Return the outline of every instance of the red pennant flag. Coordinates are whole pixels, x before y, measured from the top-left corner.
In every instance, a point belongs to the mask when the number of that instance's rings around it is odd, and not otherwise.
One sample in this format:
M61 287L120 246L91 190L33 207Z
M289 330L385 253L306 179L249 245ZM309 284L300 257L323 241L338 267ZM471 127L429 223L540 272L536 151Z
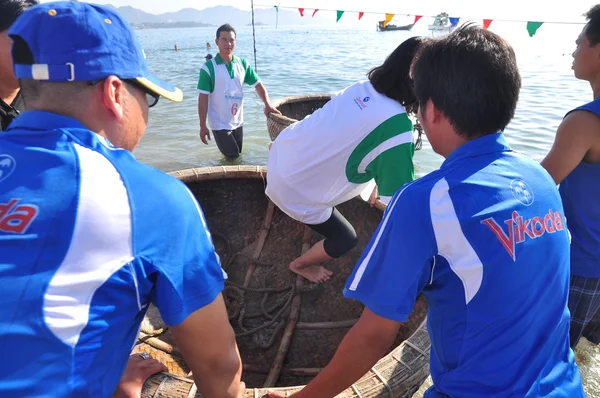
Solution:
M359 12L358 20L359 20L364 16L364 12Z
M416 15L414 21L413 25L417 23L422 17L421 15Z
M319 9L315 9L312 15L313 18L317 12L318 10L319 12Z
M304 8L298 8L299 11L301 16L303 17L304 15Z
M484 29L488 29L491 24L493 20L491 19L484 19L483 22L483 27Z

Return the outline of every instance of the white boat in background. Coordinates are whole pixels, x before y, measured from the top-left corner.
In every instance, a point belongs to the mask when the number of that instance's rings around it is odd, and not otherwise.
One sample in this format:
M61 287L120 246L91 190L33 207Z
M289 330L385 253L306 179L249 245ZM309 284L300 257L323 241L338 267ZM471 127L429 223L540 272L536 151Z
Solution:
M436 31L449 31L451 30L455 27L450 23L448 14L444 12L442 12L435 17L433 24L429 25L429 30Z

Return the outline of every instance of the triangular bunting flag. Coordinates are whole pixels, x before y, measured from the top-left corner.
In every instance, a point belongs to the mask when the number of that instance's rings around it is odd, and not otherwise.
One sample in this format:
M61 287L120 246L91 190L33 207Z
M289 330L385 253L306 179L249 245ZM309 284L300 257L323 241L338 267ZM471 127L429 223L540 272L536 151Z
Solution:
M358 19L359 20L364 16L364 12L359 12Z
M312 15L313 18L317 12L318 10L319 12L319 9L315 9Z
M344 13L344 11L339 10L338 9L337 14L336 22L338 22L341 18Z
M393 18L395 14L390 14L386 13L385 16L385 20L383 25L384 29L387 25Z
M303 17L304 15L304 8L298 8L299 11L301 16Z
M527 23L527 30L529 34L530 37L533 37L539 28L542 26L543 22L533 22L531 21Z
M491 24L493 20L491 19L484 19L483 22L483 27L484 29L488 29Z
M421 15L416 15L414 20L413 25L417 23L422 17Z
M451 26L455 26L458 25L460 18L458 17L450 17L449 20L451 24Z

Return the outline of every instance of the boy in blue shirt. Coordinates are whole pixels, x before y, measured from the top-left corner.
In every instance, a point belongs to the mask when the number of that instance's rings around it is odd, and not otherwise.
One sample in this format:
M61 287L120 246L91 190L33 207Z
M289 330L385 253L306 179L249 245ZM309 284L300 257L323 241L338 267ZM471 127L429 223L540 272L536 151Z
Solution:
M589 82L593 92L593 101L570 111L559 126L553 147L542 163L554 180L558 184L571 236L571 273L570 290L568 306L571 314L570 339L571 348L575 348L582 335L595 345L600 343L600 186L600 108L600 31L600 5L595 5L586 14L588 21L576 41L576 49L573 55L573 68L576 78Z
M576 398L584 397L580 375L568 342L569 316L567 301L569 278L569 243L561 201L554 182L538 163L511 150L502 133L514 115L521 84L514 52L507 42L492 32L467 24L445 37L426 43L413 66L415 93L419 103L419 120L435 152L447 158L440 169L404 186L392 199L379 226L346 284L344 295L366 304L361 318L345 337L329 365L295 397L334 397L365 374L387 351L397 335L401 323L407 321L419 293L423 292L428 302L428 329L432 343L430 369L434 385L425 392L425 398L535 397L546 396Z

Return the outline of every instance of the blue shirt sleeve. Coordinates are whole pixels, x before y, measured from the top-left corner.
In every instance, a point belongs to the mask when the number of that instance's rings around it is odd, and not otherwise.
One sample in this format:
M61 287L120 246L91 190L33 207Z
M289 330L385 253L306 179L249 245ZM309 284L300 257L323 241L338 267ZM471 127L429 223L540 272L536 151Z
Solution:
M202 210L190 191L183 183L176 180L172 186L164 187L169 193L168 203L161 205L164 214L157 214L154 223L160 235L160 240L155 240L159 247L152 248L150 261L155 273L155 283L152 300L158 308L165 323L169 325L178 325L193 312L211 303L224 288L225 274L220 265L220 261L213 244Z
M364 251L348 280L344 292L345 297L357 299L373 312L382 317L401 322L406 321L413 309L417 297L429 280L433 263L435 243L428 207L429 197L417 189L413 189L413 184L410 184L394 196L387 209L381 222Z

